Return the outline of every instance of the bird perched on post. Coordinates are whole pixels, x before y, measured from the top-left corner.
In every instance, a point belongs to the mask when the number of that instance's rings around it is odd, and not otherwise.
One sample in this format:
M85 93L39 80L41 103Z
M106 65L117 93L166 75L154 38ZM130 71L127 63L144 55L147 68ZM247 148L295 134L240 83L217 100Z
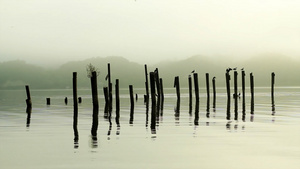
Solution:
M228 73L233 69L231 68L227 68L226 71L226 73Z
M190 73L194 73L196 71L194 70Z

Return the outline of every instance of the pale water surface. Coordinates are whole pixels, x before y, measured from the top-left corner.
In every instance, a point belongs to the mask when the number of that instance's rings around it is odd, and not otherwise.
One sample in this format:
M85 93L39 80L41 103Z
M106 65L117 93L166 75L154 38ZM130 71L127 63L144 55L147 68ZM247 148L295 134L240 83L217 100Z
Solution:
M79 119L78 123L79 137L79 144L74 146L72 125L73 113L72 90L32 90L31 94L33 105L30 126L26 127L26 106L25 102L26 96L25 90L0 90L0 168L11 169L55 169L110 168L126 169L141 168L146 169L150 168L161 169L169 168L176 169L189 168L221 169L225 168L236 169L244 169L265 168L280 169L284 168L295 169L300 169L300 88L294 87L277 87L275 91L275 112L272 112L270 93L270 88L255 88L255 113L252 118L249 112L250 108L250 94L247 90L246 105L246 120L242 121L241 100L239 102L239 117L238 121L233 120L234 114L234 103L232 98L231 111L231 121L226 120L226 96L224 88L217 88L217 103L216 110L210 109L210 118L206 118L206 97L205 90L201 88L200 101L200 112L199 125L194 125L195 98L194 97L192 115L189 114L188 97L188 89L181 89L181 106L179 119L174 117L174 108L176 104L176 98L175 89L165 89L165 99L163 113L158 122L156 134L152 134L150 129L151 115L151 103L149 107L148 122L146 116L146 107L143 102L144 89L134 89L134 92L139 94L139 100L135 102L134 119L133 124L129 124L130 105L128 89L121 89L121 109L120 128L115 125L115 108L112 115L112 127L110 131L108 120L103 117L104 102L102 90L99 90L100 104L98 136L97 142L92 141L90 132L92 121L92 103L90 90L78 90L78 96L83 97L83 103L79 105ZM51 106L46 106L46 97L51 97ZM69 105L64 104L64 97L69 97Z

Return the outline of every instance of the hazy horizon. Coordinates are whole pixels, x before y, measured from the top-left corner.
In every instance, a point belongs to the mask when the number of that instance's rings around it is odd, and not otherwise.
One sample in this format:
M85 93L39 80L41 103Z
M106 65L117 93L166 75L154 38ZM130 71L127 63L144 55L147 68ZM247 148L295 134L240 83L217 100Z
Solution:
M280 0L265 1L251 0L240 1L232 0L223 1L217 0L207 0L197 1L193 0L183 1L177 1L166 0L158 1L140 0L120 1L102 0L98 1L94 0L85 1L77 0L47 1L35 0L26 1L10 0L0 0L0 62L12 60L24 60L29 63L44 66L50 66L61 65L70 61L78 61L96 57L119 56L135 62L152 64L167 60L182 60L195 55L201 55L219 59L236 59L247 58L267 53L281 54L295 58L300 58L300 26L299 19L300 1L290 0L286 1Z

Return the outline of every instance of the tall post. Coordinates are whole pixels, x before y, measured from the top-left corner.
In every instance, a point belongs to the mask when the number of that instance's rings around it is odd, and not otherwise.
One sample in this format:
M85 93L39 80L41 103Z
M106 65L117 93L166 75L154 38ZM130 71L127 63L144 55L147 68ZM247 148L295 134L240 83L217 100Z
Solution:
M103 90L105 101L104 116L104 118L108 118L109 104L109 100L108 87L103 87Z
M145 69L145 77L146 81L145 81L146 95L146 101L150 100L149 99L149 87L148 76L147 65L146 64L144 65Z
M74 108L73 121L74 139L75 144L77 141L78 143L79 138L77 126L78 120L78 108L77 91L77 72L73 72L73 104Z
M193 74L194 78L194 82L195 92L196 102L199 102L199 91L198 78L198 74L196 73Z
M241 78L242 76L242 110L243 116L242 114L243 118L242 116L243 121L245 121L245 114L246 116L245 111L245 72L243 69L242 71L241 74L242 72Z
M130 124L134 123L133 122L133 120L134 116L133 118L134 114L134 101L133 90L133 86L131 85L129 85L130 100L130 106L131 104L130 109Z
M96 139L97 135L98 123L99 105L98 97L97 82L97 73L95 70L93 73L92 71L91 82L92 97L93 109L93 114L92 118L93 120L92 124L91 133L94 139Z
M176 88L177 100L177 105L175 111L175 116L178 117L180 113L180 89L179 76L176 76L174 80L174 87Z
M250 113L253 114L254 114L254 79L252 71L250 74L250 83L251 97L251 109Z
M234 71L234 92L235 106L234 110L235 114L235 118L233 119L238 120L238 92L237 79L237 75L238 75L237 71Z
M226 119L229 120L230 120L231 117L230 112L231 102L230 87L230 76L229 72L226 72L225 76L226 78L226 82L227 96L227 114Z
M189 113L191 116L192 112L192 79L190 75L189 75L188 79L189 91Z
M156 114L157 112L157 117L159 117L160 108L161 100L161 94L160 81L158 68L156 68L154 72L155 74L155 80L157 92L157 103L156 107L157 109Z
M163 115L163 111L164 101L164 95L163 84L163 80L164 79L160 78L160 83L161 97L161 105L160 103L161 111L161 117Z
M120 117L120 104L119 89L119 79L116 79L115 89L116 103L116 116L115 118L117 126L120 127L119 119Z
M111 76L110 63L108 63L108 76L107 74L108 78L108 91L109 105L109 112L113 111L112 110L112 89Z
M25 86L26 90L27 97L26 102L27 106L26 110L27 116L26 126L28 127L30 126L30 122L32 109L32 105L30 93L29 86L27 85Z
M206 116L209 117L210 112L209 114L210 108L210 92L209 77L209 73L206 73L206 83L207 97L207 107L206 112L207 112Z
M155 74L154 72L150 72L150 79L151 95L152 104L151 119L151 128L152 132L155 132L156 130L156 103L155 88Z
M275 113L275 105L274 96L274 92L275 78L275 74L276 73L272 72L271 77L271 98L272 106L272 110L273 114L272 112L273 116Z
M216 89L215 78L214 76L212 80L213 90L213 109L217 108L216 107Z

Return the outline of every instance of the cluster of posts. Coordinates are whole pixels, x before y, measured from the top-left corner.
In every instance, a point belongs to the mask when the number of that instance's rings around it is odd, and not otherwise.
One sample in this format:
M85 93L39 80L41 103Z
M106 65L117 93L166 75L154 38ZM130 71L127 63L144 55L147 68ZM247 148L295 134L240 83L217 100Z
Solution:
M150 96L151 94L151 130L153 134L155 134L159 116L163 116L164 99L163 80L159 76L159 72L158 68L149 73L150 77L150 91L149 89L149 85L147 65L145 65L145 85L146 93L144 96L144 102L146 106L146 126L148 126L148 115ZM240 98L240 93L238 93L238 73L236 69L227 68L226 73L225 72L227 97L227 104L226 119L231 121L231 115L230 111L231 107L231 98L230 79L231 81L230 71L234 69L234 91L233 95L234 103L234 120L238 120L238 98ZM93 141L97 141L97 137L99 108L97 81L97 77L98 75L96 71L92 71L90 75L93 107L92 124L91 133ZM198 74L192 71L192 75L188 75L189 99L189 114L192 115L192 79L194 80L195 102L195 113L194 124L199 126L199 101L200 103L199 93ZM110 124L108 135L109 134L112 126L111 118L112 112L112 104L113 102L110 63L108 63L108 73L105 79L108 81L108 87L103 87L103 89L105 100L104 117L108 119ZM74 141L75 145L78 145L79 136L77 127L78 121L78 102L81 103L81 98L78 98L77 93L77 72L73 72L73 108L74 110L73 119ZM115 80L115 92L116 114L115 120L118 128L120 128L120 124L119 120L120 116L119 78ZM179 119L180 113L180 89L179 76L174 77L174 88L176 88L176 92L177 100L175 110L175 118ZM246 116L245 95L245 72L242 68L241 72L242 88L242 119L244 122ZM32 107L31 97L28 85L25 85L27 97L26 101L27 107L26 111L27 113L27 126L29 126ZM133 86L129 84L130 104L130 118L129 123L133 125L134 115L134 101ZM206 117L209 118L210 114L210 82L209 73L206 73L207 105L206 112ZM250 112L253 117L254 111L254 78L253 73L250 73L250 86L251 100ZM275 75L273 71L271 77L271 99L273 116L275 113L274 93ZM212 77L213 97L213 109L216 110L216 78ZM50 98L47 98L47 105L50 105ZM65 97L65 103L68 104L68 99Z

